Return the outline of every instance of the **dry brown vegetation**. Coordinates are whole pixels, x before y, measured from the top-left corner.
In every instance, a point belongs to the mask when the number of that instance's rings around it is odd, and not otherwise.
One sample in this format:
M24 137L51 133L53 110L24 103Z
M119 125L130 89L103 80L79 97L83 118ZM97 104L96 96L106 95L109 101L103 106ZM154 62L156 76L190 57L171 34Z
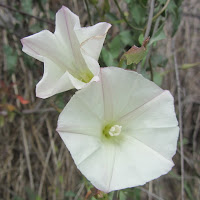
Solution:
M42 75L43 71L43 64L29 57L25 61L22 55L20 39L33 33L30 29L30 25L41 23L43 27L52 31L54 30L54 25L26 15L20 15L19 13L0 7L0 117L0 200L45 199L68 199L72 200L83 199L87 191L85 186L86 182L77 169L67 149L56 131L57 120L62 104L67 103L75 91L69 91L64 94L55 96L45 100L40 99L35 97L35 86ZM166 39L160 42L157 50L167 56L169 60L167 66L162 72L168 72L164 77L162 87L171 91L175 98L176 112L178 117L180 117L178 108L177 83L174 67L174 55L176 55L178 67L180 68L187 63L198 63L187 69L179 69L181 92L183 135L184 159L185 199L200 200L200 106L200 92L199 88L200 84L200 58L199 54L200 50L200 2L197 0L185 0L182 5L183 12L179 29L174 38L170 38L170 31L171 25L169 20L165 26ZM170 173L152 182L140 188L140 196L136 199L156 199L177 200L181 199L181 159L180 144L178 144L178 149L174 158L175 166ZM48 11L49 10L55 13L62 5L69 7L72 11L79 15L82 25L89 25L87 12L83 1L55 0L47 0L44 6L45 11L41 11L38 4L33 4L32 14L38 17L54 23ZM12 47L17 55L17 64L14 69L10 70L8 65L12 62L13 57L8 57L5 52L4 46L8 46ZM20 1L1 0L1 3L13 7L17 5L21 8ZM119 31L113 24L113 28L107 33L113 38ZM119 12L116 7L113 1L110 1L113 14L120 16ZM16 27L16 14L24 18L19 27ZM126 12L126 6L121 5ZM154 194L154 196L148 195L149 192ZM173 42L176 48L173 51ZM92 14L96 11L92 10ZM26 61L30 58L30 62ZM127 199L134 199L130 197Z

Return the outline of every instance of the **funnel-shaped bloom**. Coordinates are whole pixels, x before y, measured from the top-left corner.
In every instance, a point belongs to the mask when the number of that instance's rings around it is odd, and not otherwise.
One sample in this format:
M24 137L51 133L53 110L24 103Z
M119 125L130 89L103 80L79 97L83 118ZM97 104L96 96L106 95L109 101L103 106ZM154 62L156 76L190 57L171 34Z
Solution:
M160 176L169 172L173 166L172 158L176 151L178 134L179 130L173 104L173 98L169 91L164 91L152 82L144 78L135 72L127 71L122 69L111 67L101 69L100 82L95 82L75 94L59 116L57 130L70 152L78 168L91 182L98 189L105 192L141 185Z
M29 55L43 62L44 62L44 73L43 77L36 87L36 96L43 98L46 98L60 92L66 91L73 88L80 89L92 81L98 81L99 65L97 61L107 32L111 25L107 23L99 23L91 27L81 28L79 18L67 8L63 6L56 14L56 26L54 34L46 30L44 30L38 33L22 39L23 48L22 50Z

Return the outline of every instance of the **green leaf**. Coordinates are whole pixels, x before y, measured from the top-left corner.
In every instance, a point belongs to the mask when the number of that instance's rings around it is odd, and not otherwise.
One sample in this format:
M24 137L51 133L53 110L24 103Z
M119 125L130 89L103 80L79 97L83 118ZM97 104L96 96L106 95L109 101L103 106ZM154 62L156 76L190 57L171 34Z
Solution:
M35 200L42 200L42 198L38 196L37 196Z
M56 96L55 105L60 109L62 110L65 106L66 103L64 99L65 99L64 95L65 94L61 93L57 95Z
M36 22L38 23L32 24L29 28L29 30L34 33L36 33L42 30L43 29L40 24L41 23Z
M122 200L126 200L126 196L123 191L120 191L119 194L119 199Z
M35 200L37 198L37 194L31 189L27 187L28 188L25 188L26 193L28 197L28 200Z
M130 31L127 30L125 31L120 32L119 36L120 34L120 38L122 42L124 45L124 46L129 45L133 43L133 38Z
M198 63L193 63L183 64L181 67L181 69L187 69L198 66L199 64L200 66L200 62L196 62Z
M108 66L116 66L115 61L114 63L114 58L110 51L109 51L104 48L103 47L101 54L103 60L107 67Z
M184 184L184 188L190 200L194 200L197 198L194 199L190 185L185 182Z
M133 51L129 53L123 55L125 56L127 61L127 65L129 65L133 63L138 64L144 57L146 53L146 49L142 48L138 49L134 48L136 49L132 49ZM134 47L136 47L135 45Z
M177 1L171 0L167 8L167 10L169 13L171 18L172 24L172 31L171 36L173 37L178 29L181 19L181 6L182 0L175 0Z
M75 193L71 191L68 191L64 193L64 196L67 197L75 197L77 195Z
M154 83L155 83L159 86L161 86L162 85L163 77L160 73L156 72L153 72L153 79Z
M124 56L123 54L121 61L123 59L126 59L127 63L127 65L134 64L132 63L138 64L146 55L147 50L146 47L148 43L150 38L149 37L145 40L144 41L141 47L138 47L134 45L134 46L125 53L124 52Z
M9 122L13 122L15 118L16 114L15 112L9 112L8 115L8 120Z
M130 11L134 22L138 25L140 25L144 23L146 19L145 14L146 16L146 8L142 7L140 4L136 3L134 4L132 4Z
M168 61L168 60L164 55L158 54L154 54L151 58L151 62L153 67L166 67L166 65Z
M110 22L114 23L116 22L119 21L119 18L115 15L112 13L106 13L105 15L108 19L108 21L112 21Z
M62 185L63 181L63 176L59 175L59 181Z
M24 199L18 196L13 196L15 197L11 200L24 200Z
M28 0L22 0L21 2L22 10L26 12L27 13L31 14L32 12L33 5L32 4L32 0L30 0L26 1Z
M156 42L166 38L163 28L164 26L164 24L160 26L160 27L155 34L151 39L149 43L149 45L150 45Z
M104 13L108 13L110 11L110 7L109 0L104 0L103 9Z
M141 46L144 40L144 35L145 34L141 33L138 40L140 44Z
M3 127L5 122L4 117L5 116L0 115L0 127L2 128Z
M94 5L96 5L98 2L98 0L89 0L90 3Z
M3 48L6 58L6 62L7 70L12 74L14 71L15 73L18 57L18 56L16 52L12 47L8 45L4 45Z
M113 58L111 59L116 58L120 55L119 54L120 50L123 48L121 44L121 43L120 39L121 41L120 35L117 35L111 42L108 46L109 46L110 52Z

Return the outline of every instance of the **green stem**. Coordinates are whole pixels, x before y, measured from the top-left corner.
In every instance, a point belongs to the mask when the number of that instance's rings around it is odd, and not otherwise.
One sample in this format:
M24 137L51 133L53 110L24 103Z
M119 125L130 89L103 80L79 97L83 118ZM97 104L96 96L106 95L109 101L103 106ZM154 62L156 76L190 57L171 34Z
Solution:
M167 1L163 8L152 18L152 22L154 22L165 10L170 2L170 0L167 0ZM147 25L146 25L143 32L145 33L146 29L147 29Z
M153 69L150 58L149 60L150 71L151 77L151 81L155 80L154 79L153 74Z
M136 27L129 23L121 9L117 1L118 0L114 0L115 3L122 17L127 24L127 25L133 29L140 31L143 31L143 29Z
M155 21L165 10L170 2L170 0L167 0L167 1L163 8L153 17L152 21Z

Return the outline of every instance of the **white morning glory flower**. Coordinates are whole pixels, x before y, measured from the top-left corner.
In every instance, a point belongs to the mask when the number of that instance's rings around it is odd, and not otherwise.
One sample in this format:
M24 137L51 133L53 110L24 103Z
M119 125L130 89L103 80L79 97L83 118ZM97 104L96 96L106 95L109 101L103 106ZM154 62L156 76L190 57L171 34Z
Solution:
M43 62L44 62L44 72L43 77L37 85L36 88L36 96L42 98L46 98L58 93L69 90L73 88L80 89L86 86L88 83L99 80L98 74L100 69L97 61L107 32L111 25L104 22L89 27L81 28L80 24L79 17L73 13L67 8L63 6L56 14L56 26L54 34L47 30L44 30L38 33L22 39L23 48L22 50L29 55Z
M169 172L173 166L172 158L176 151L177 142L179 130L174 109L173 98L169 91L163 90L153 83L137 73L113 67L109 67L101 69L100 78L100 82L94 82L85 88L75 94L59 116L57 130L70 152L78 168L95 187L101 191L108 192L115 190L142 185L160 176Z

